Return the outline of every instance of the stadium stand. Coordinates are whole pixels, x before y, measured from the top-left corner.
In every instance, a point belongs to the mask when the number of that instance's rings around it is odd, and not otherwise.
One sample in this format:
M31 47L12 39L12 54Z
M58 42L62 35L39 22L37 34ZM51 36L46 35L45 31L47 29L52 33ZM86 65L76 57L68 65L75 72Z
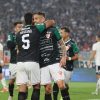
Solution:
M54 18L59 26L63 26L65 25L70 27L71 28L72 38L74 38L78 44L81 50L85 51L89 51L91 49L91 45L94 41L94 36L99 30L100 32L100 0L63 0L26 0L0 0L0 36L0 40L4 42L6 41L6 34L12 30L12 24L14 21L23 20L23 15L27 12L31 12L29 11L35 12L33 11L38 11L42 10L42 11L46 12L47 17L50 18Z

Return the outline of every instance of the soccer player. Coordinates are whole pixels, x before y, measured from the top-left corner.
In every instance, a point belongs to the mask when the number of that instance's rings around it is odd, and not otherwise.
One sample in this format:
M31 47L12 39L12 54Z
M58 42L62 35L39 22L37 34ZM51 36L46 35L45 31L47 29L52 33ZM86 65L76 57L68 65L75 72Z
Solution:
M92 49L92 50L89 60L88 65L90 66L93 60L95 59L96 69L96 73L97 81L96 88L95 92L91 93L94 94L98 95L98 94L100 87L100 33L99 33L97 34L96 35L96 40L97 42L93 44Z
M39 58L39 41L41 33L47 28L55 24L54 20L48 20L44 23L36 25L32 25L32 15L34 14L30 13L26 13L24 17L25 21L25 25L23 29L22 27L22 29L17 35L17 39L16 37L18 50L17 61L17 71L16 82L18 86L19 84L19 87L18 100L25 100L27 85L28 82L30 81L33 87L33 91L32 93L31 100L39 100L40 94L40 75Z
M10 51L11 56L10 59L9 69L10 73L9 86L9 95L8 100L12 100L13 98L14 82L15 82L16 74L16 62L17 64L16 59L17 54L16 43L16 35L21 29L23 25L22 22L15 22L14 25L14 32L8 34L7 45L7 46Z
M3 46L0 42L0 80L3 86L2 90L0 92L7 92L8 90L6 82L4 77L2 73L2 67L4 66L3 53Z
M63 97L63 100L67 100L66 95L67 97L66 92L65 85L63 79L64 81L64 75L62 71L62 66L64 66L66 62L66 57L65 46L60 34L57 28L55 27L51 27L49 28L43 32L43 33L40 38L40 60L39 64L40 62L41 72L41 85L44 85L45 89L45 100L52 100L51 95L51 89L52 89L51 85L52 79L56 82L58 86L61 90L61 93ZM36 12L38 13L34 13L33 17L34 19L34 23L38 23L39 24L43 22L45 22L45 14L41 12ZM63 52L63 55L60 59L60 54L59 50L58 43L60 44L62 52Z
M77 45L70 37L70 31L68 27L62 27L60 31L66 46L66 56L67 54L66 59L66 66L62 68L65 68L63 69L65 78L66 88L67 96L67 100L70 100L69 91L68 92L69 88L68 83L70 81L74 66L73 62L78 59L78 54L79 50ZM54 83L53 90L53 94L54 100L57 100L57 96L58 96L59 89L56 83Z

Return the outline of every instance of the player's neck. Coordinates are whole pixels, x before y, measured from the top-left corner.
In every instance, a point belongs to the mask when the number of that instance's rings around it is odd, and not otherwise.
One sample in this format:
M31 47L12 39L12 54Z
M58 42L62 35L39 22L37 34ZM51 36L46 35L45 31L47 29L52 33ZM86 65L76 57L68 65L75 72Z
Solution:
M64 38L64 41L68 41L70 38L71 37L68 37Z

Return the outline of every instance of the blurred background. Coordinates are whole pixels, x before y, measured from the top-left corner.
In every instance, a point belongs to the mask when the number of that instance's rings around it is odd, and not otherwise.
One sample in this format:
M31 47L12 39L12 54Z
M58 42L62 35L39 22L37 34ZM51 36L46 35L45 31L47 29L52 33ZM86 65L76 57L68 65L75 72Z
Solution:
M27 12L29 12L42 11L46 13L47 18L52 18L56 20L58 26L68 26L71 30L71 36L77 43L79 47L80 51L80 58L78 62L76 62L76 67L81 69L79 70L81 71L75 69L75 73L72 79L76 81L78 81L74 79L76 79L77 75L82 74L82 71L87 74L84 74L87 76L92 75L93 80L87 77L84 76L87 80L90 79L89 81L95 81L95 78L93 78L95 71L96 70L84 69L86 71L83 71L82 67L83 68L87 68L87 60L90 54L91 49L92 45L95 41L95 34L99 31L100 33L100 0L0 0L0 42L2 42L4 46L4 51L5 55L4 56L5 62L8 66L10 55L8 49L7 51L6 42L7 34L12 31L12 28L13 22L22 20L23 22L23 15ZM84 78L80 78L78 76L78 79L82 80ZM95 66L93 61L92 67L94 67ZM81 73L76 73L76 72L80 72Z

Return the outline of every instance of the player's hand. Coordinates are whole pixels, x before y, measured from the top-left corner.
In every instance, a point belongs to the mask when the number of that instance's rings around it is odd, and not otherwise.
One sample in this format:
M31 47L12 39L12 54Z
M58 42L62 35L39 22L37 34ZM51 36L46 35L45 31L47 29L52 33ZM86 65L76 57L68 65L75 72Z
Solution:
M89 61L87 62L88 68L92 68L90 66L92 65L92 61Z
M4 61L2 59L0 62L0 66L4 66Z
M62 56L61 60L60 61L60 67L62 67L66 65L66 56Z
M66 60L67 62L69 59L67 55Z

